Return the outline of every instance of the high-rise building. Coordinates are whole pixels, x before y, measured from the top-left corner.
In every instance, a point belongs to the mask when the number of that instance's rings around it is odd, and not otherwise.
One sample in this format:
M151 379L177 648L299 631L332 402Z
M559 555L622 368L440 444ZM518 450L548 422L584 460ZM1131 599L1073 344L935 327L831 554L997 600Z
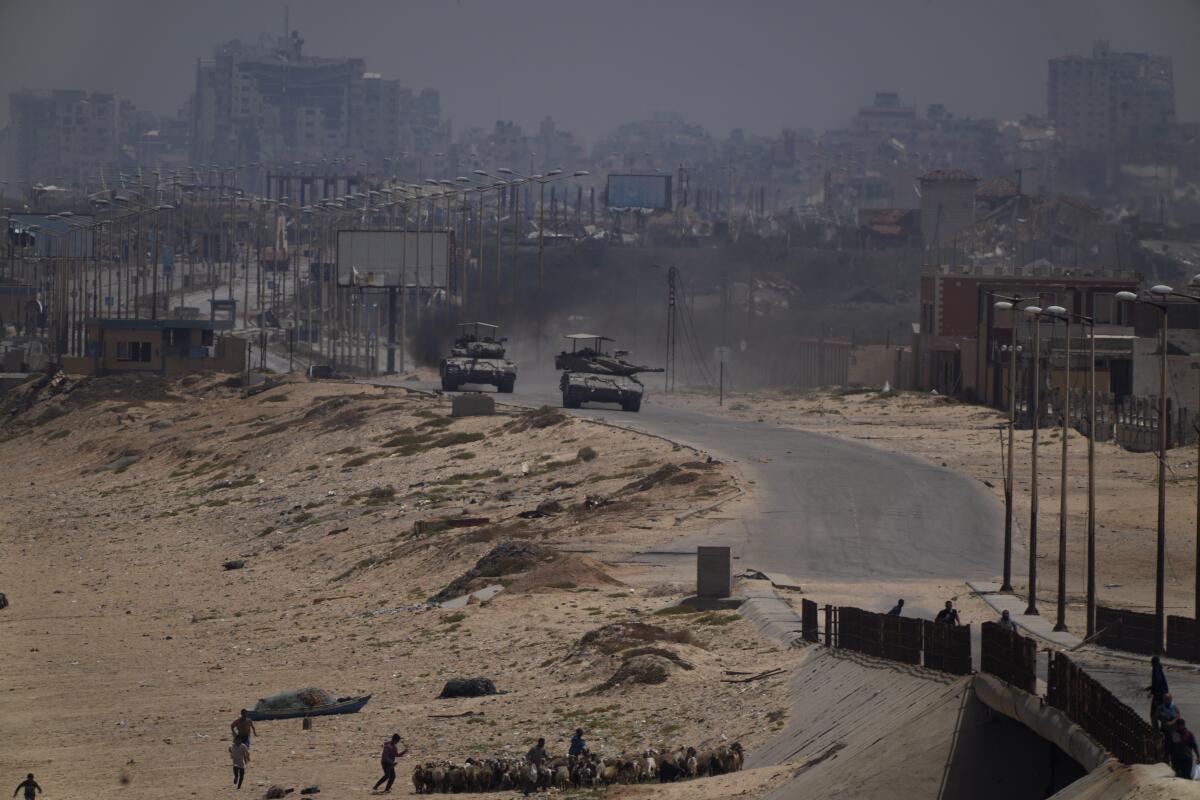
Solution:
M59 183L80 185L98 176L103 169L115 169L120 159L120 117L122 105L113 94L75 90L27 91L10 94L10 179L17 183Z
M1092 57L1070 55L1050 59L1048 83L1048 116L1065 142L1085 150L1102 150L1131 143L1175 121L1175 105L1172 63L1170 58L1142 53L1115 53L1104 40L1094 45Z
M303 41L295 31L290 37L268 47L265 36L254 46L236 40L215 48L213 61L198 63L195 98L192 113L192 157L195 164L259 163L265 166L295 163L341 162L363 172L362 162L373 168L405 151L420 153L433 147L439 123L440 105L437 93L427 90L414 99L412 91L378 74L366 72L364 60L355 58L319 58L303 54Z

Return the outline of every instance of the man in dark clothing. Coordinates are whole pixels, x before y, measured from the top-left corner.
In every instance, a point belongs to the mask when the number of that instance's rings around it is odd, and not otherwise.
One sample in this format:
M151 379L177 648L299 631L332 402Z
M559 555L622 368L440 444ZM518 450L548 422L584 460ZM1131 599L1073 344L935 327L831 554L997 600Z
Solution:
M584 754L587 748L586 742L583 737L583 728L577 728L574 735L570 741L568 755L571 760L575 759Z
M1150 715L1153 720L1156 711L1162 703L1165 695L1169 693L1168 684L1159 657L1154 655L1151 660L1152 672L1150 685L1145 689L1151 695L1151 706Z
M898 599L897 604L888 612L887 616L901 616L904 604L904 599Z
M24 788L24 800L34 800L36 793L43 791L41 787L35 782L33 773L29 773L24 781L20 783L14 791L13 798Z
M1191 780L1195 763L1195 759L1200 754L1195 737L1191 731L1187 729L1185 720L1180 718L1168 734L1168 752L1173 769L1178 777Z
M1002 611L1000 619L998 623L1001 629L1012 632L1017 632L1018 628L1016 624L1012 619L1009 611L1006 609Z
M371 789L376 792L384 784L383 792L390 792L396 778L395 763L398 758L407 752L407 746L404 751L398 751L398 745L401 739L400 734L393 734L390 740L384 743L381 758L381 764L384 774Z
M545 745L545 738L539 738L536 745L527 752L526 759L529 763L529 768L525 783L524 794L528 795L537 790L537 781L542 765L549 758Z
M939 612L935 619L935 622L955 626L959 625L959 616L957 610L953 608L952 601L947 600L945 604L945 608Z

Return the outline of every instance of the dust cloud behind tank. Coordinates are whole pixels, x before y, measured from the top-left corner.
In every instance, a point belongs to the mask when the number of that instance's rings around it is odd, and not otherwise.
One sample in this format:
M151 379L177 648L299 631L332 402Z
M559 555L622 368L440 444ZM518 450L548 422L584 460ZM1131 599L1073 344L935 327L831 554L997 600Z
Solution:
M479 322L459 323L459 334L452 347L450 355L442 359L440 366L441 387L445 391L454 391L466 384L485 384L495 386L500 393L511 393L515 386L517 369L515 364L506 358L506 339L500 338L498 326Z
M619 403L624 411L639 412L645 388L635 375L642 372L662 372L664 369L638 365L626 360L627 351L604 352L605 342L613 342L610 338L594 334L579 333L565 336L572 348L555 355L555 368L563 371L560 381L564 408L580 408L584 402Z

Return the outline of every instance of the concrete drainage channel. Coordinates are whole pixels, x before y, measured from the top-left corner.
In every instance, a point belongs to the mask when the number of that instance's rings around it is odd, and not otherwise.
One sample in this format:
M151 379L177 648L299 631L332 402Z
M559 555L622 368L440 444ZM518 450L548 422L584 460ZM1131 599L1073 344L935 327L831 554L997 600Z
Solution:
M792 676L792 704L786 729L769 745L751 756L748 768L793 764L792 776L767 796L768 800L789 800L796 797L852 796L858 798L969 798L973 800L1022 800L1026 798L1117 798L1142 796L1149 786L1159 787L1174 798L1200 797L1200 783L1177 780L1167 764L1123 766L1060 711L990 675L959 676L802 642L800 615L774 591L769 580L742 580L738 583L739 612L767 636L803 651L801 661Z

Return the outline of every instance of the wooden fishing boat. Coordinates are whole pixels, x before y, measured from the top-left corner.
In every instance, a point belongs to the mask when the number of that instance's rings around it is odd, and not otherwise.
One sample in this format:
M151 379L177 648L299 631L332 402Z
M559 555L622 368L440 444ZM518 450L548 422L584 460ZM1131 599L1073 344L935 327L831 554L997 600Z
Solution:
M314 707L273 710L248 710L247 716L253 721L265 721L300 718L318 716L355 713L361 710L370 699L371 695L364 696L339 698L337 702Z

